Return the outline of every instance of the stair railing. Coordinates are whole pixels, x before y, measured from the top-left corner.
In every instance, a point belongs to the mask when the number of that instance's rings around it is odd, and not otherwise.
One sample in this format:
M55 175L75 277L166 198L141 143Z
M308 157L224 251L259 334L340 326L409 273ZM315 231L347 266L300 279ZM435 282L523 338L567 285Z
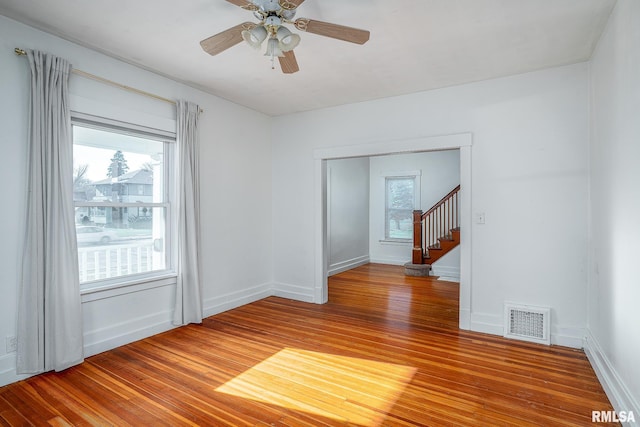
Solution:
M420 210L413 210L413 239L412 264L423 264L425 255L430 247L436 247L440 244L438 239L449 236L451 230L459 228L458 199L458 193L460 189L460 184L424 213Z

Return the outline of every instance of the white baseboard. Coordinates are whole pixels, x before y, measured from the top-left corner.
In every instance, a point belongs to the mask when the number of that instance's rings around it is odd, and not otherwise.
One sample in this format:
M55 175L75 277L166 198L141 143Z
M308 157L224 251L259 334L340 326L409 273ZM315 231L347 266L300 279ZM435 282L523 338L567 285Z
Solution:
M83 337L84 343L84 357L89 357L93 355L170 330L176 327L171 322L172 311L165 311L159 313L134 319L130 321L116 324L102 329L85 332ZM0 357L0 386L5 385L28 378L33 375L18 375L16 372L16 352Z
M439 266L437 263L432 265L432 274L430 275L437 276L442 276L455 278L460 279L460 267L443 266Z
M16 374L16 353L12 352L0 357L0 387L28 378L33 375L26 374L20 375Z
M502 336L504 331L503 330L503 320L502 316L484 313L475 313L471 312L470 315L470 330L477 332L485 333L489 334Z
M632 411L637 421L640 421L640 407L639 403L633 396L603 350L600 344L587 328L584 346L585 352L612 405L617 413L626 412L627 414ZM629 423L623 423L623 425L636 425ZM595 411L600 408L594 408Z
M328 276L330 276L352 269L370 262L370 259L368 255L364 256L358 257L352 259L332 264L329 267Z
M203 304L204 316L207 317L245 305L273 295L271 284L266 283L242 291L221 295L205 300Z
M167 310L109 326L102 329L90 331L86 331L83 336L84 344L84 355L87 357L124 345L173 329L176 327L172 322L172 310Z
M314 294L314 288L288 284L280 283L274 283L273 288L272 295L284 298L291 299L303 302L307 302L312 303L315 301Z
M387 258L386 258L371 258L370 261L372 263L382 264L395 265L403 265L410 261L410 259Z
M580 349L584 348L585 334L584 328L568 327L564 327L555 325L551 325L551 344Z
M459 328L463 330L470 330L471 326L471 317L470 310L468 309L461 309L463 308L459 309Z

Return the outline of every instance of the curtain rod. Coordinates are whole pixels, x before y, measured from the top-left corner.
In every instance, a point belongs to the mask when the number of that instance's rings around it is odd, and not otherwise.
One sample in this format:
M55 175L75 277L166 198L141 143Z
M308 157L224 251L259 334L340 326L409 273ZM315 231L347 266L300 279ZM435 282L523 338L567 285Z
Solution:
M122 89L158 100L169 103L176 106L176 101L166 98L135 88L115 82L99 76L94 75L90 73L77 69L72 68L72 73L77 75L109 85ZM25 50L19 48L15 48L14 51L16 55L22 56L26 56L27 54ZM200 108L199 111L201 114L204 110Z

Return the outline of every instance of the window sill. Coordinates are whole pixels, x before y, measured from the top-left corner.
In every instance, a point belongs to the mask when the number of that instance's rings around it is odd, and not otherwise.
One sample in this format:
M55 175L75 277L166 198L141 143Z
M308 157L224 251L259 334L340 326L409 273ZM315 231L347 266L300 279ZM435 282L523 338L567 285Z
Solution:
M133 277L126 279L103 281L82 285L80 291L82 303L94 301L146 290L161 287L175 285L177 282L177 276L175 272L169 271L164 274L149 276L143 276Z
M412 240L389 239L388 239L383 239L379 240L380 245L381 244L386 245L407 246L411 246L413 244Z

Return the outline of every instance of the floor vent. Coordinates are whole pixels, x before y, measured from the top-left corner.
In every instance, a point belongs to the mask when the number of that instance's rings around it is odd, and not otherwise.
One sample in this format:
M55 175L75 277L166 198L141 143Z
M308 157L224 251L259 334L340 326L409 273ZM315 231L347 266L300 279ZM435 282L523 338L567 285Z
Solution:
M505 337L550 345L550 310L549 308L515 304L511 303L505 303L505 333Z

